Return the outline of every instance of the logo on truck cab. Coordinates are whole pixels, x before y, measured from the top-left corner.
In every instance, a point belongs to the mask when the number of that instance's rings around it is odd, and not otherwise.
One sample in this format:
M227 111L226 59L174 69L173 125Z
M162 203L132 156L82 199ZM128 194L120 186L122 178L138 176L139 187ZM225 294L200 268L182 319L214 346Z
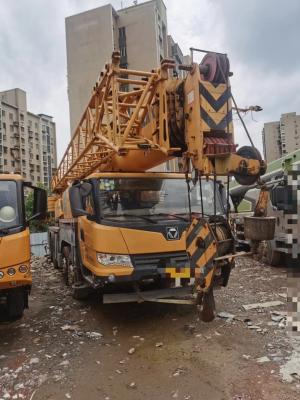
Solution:
M179 231L177 227L168 227L166 228L167 234L167 240L178 240L179 238Z

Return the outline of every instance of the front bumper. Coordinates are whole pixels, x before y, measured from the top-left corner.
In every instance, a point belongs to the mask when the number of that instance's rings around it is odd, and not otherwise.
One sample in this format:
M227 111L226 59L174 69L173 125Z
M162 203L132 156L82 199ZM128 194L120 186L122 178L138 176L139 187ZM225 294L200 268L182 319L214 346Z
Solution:
M22 286L31 286L32 282L32 276L29 262L25 263L22 263L22 264L9 267L5 268L0 268L0 271L3 272L3 276L0 280L0 290L10 289ZM26 265L28 269L26 273L21 273L19 270L20 265ZM14 275L10 276L7 272L9 268L14 268L16 272Z
M118 275L117 271L110 267L110 273L105 276L94 275L94 280L102 286L108 283L142 282L145 280L150 279L159 280L172 279L178 282L176 286L180 286L179 283L188 283L194 280L194 269L191 269L188 257L186 253L181 251L179 252L140 254L131 255L133 267L130 274L126 275Z
M193 295L194 290L192 286L188 286L184 287L177 287L165 289L161 289L142 291L125 293L121 293L103 294L103 303L106 304L122 303L133 302L137 302L139 303L148 301L149 302L178 303L176 304L188 304L192 305L195 304L195 299L196 299Z

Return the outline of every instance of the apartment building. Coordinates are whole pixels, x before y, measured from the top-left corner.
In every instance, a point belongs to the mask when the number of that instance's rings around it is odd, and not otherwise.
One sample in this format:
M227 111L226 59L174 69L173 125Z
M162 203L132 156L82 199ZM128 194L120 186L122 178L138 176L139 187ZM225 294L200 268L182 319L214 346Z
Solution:
M300 148L300 115L297 115L295 112L288 113L282 114L280 120L272 122L265 123L263 129L262 134L264 153L265 160L269 162L273 161L283 156Z
M184 78L186 76L186 72L178 69L178 66L181 64L190 63L190 57L188 56L184 56L182 51L178 43L174 41L173 37L170 35L167 36L168 50L168 58L171 58L175 60L176 66L175 74L180 78Z
M125 68L147 70L157 67L162 59L168 57L167 20L166 8L162 0L152 0L147 2L137 4L116 11L110 4L66 18L66 37L67 59L68 90L71 132L73 134L88 101L94 84L105 64L111 59L111 55L114 50L119 50L121 54L121 66Z
M56 128L52 117L45 114L33 114L27 110L27 101L26 92L20 89L14 89L0 92L0 172L13 172L20 173L26 180L30 181L35 185L40 183L48 187L50 186L51 177L57 166L56 141Z

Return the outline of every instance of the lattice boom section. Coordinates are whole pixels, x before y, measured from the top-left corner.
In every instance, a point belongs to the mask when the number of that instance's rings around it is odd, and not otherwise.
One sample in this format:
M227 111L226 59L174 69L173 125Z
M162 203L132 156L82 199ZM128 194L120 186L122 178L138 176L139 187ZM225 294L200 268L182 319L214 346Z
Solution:
M115 52L112 58L112 63L106 65L105 72L101 73L100 77L93 90L92 96L72 139L52 180L52 192L61 192L66 189L69 181L76 179L82 179L101 167L104 163L108 163L112 156L116 154L125 154L131 149L147 146L151 148L161 148L159 135L148 138L142 135L142 127L146 116L149 112L151 103L156 101L155 95L159 84L163 79L167 79L166 69L172 67L170 63L152 72L146 72L123 69L119 68L119 53ZM159 126L152 128L159 132ZM152 123L157 125L157 119Z

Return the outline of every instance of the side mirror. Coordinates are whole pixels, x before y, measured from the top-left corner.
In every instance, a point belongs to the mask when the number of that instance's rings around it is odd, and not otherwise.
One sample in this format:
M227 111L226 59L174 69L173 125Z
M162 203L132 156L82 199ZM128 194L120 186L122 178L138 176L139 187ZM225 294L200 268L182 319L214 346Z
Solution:
M47 191L43 189L36 187L32 186L28 186L33 189L33 215L27 220L28 222L32 220L42 220L46 218L47 212Z
M90 194L92 189L92 185L89 183L85 182L81 184L77 184L73 186L69 189L69 197L72 215L75 219L77 217L90 215L84 208L84 198Z
M47 212L47 191L45 190L40 188L34 187L34 196L33 211L33 215L36 215L35 219L41 220L46 218Z

